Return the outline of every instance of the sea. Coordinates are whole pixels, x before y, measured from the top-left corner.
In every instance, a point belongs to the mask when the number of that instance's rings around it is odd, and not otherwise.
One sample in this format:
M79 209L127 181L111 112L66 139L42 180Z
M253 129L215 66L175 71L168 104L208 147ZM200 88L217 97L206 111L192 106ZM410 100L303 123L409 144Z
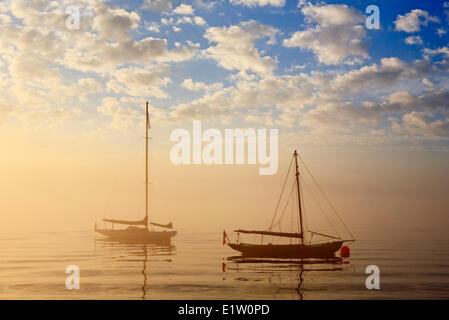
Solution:
M179 232L169 245L127 244L108 240L92 231L48 232L0 234L0 299L199 299L284 299L289 300L346 299L449 299L449 242L447 238L431 239L387 239L375 236L359 239L350 245L350 257L331 261L315 260L274 260L244 259L236 252L222 244L222 234L218 232L203 233L193 232ZM377 268L378 288L367 287L367 278L373 275L371 265ZM77 276L79 286L75 286Z

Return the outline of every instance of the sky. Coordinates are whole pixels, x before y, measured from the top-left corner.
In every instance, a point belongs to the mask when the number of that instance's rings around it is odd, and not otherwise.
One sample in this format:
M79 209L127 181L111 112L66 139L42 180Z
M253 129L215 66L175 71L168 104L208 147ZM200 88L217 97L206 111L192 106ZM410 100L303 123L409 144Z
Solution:
M270 220L292 151L297 148L349 225L359 230L407 226L413 229L449 226L447 191L449 185L448 162L449 114L449 1L306 1L274 0L186 1L164 0L114 1L32 1L16 0L0 2L0 231L88 230L104 216L135 220L143 215L144 106L150 101L151 133L151 214L160 221L172 220L179 229L206 231L212 226L216 229L246 227L265 228ZM201 120L206 128L273 128L279 130L279 171L273 176L258 176L258 166L175 165L170 162L170 132L177 128L191 128L193 120ZM368 29L366 9L371 3L379 7L380 29ZM78 7L81 17L78 29L68 28L66 10L70 5Z

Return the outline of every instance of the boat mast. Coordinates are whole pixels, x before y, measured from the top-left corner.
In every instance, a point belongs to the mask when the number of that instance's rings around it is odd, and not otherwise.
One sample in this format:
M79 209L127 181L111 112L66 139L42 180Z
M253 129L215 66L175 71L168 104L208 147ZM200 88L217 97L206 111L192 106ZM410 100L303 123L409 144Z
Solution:
M148 168L148 141L149 139L148 132L150 124L149 123L148 102L146 102L146 134L145 138L146 144L146 159L145 170L146 174L145 181L146 189L145 187L146 203L145 215L146 225L146 229L148 229L149 203L149 195Z
M297 190L298 200L299 215L300 221L300 228L301 240L302 244L304 244L304 240L303 221L302 213L301 200L300 194L299 175L298 156L297 150L295 150L294 155L295 158L296 174L295 173L296 179Z

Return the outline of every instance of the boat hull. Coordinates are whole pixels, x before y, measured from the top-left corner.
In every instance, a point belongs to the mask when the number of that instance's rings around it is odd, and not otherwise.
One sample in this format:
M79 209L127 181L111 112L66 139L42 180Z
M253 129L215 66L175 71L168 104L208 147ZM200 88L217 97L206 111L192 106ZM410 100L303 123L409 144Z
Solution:
M228 245L233 249L240 252L243 256L248 257L275 258L330 258L334 257L336 252L341 248L343 241L334 241L336 242L331 242L319 244L305 245L300 244L288 245L274 245L270 244L266 245L262 245L230 243Z
M96 229L96 233L97 232L106 236L114 240L131 242L154 243L169 243L172 237L176 235L178 231L164 231L130 230L120 230L100 229Z

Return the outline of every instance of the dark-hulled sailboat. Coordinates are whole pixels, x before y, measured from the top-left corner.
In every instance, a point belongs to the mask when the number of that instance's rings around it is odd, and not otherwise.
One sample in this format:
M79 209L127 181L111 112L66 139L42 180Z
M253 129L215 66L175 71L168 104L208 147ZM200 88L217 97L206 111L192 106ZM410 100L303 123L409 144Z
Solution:
M341 219L336 211L335 212L352 239L346 241L340 237L332 236L321 233L305 230L304 225L303 206L302 208L301 197L299 165L298 161L299 157L296 149L289 167L291 168L294 159L296 169L295 176L295 182L293 186L291 195L296 188L297 198L298 202L299 228L298 232L280 232L272 231L273 224L277 209L273 218L272 223L269 229L260 231L256 230L235 230L238 236L238 240L234 243L230 242L225 231L223 235L223 244L227 243L233 249L240 252L245 257L274 258L296 258L305 259L310 258L327 259L335 257L335 253L341 248L344 242L354 242L354 238ZM240 234L253 234L261 236L261 244L256 244L240 243L239 238ZM264 244L263 239L264 235L281 239L290 239L290 244L274 244L272 243ZM310 242L313 235L319 236L327 238L326 242L314 243ZM278 209L290 170L289 169L277 207ZM311 235L309 243L305 240L307 231ZM329 203L334 210L333 206Z
M149 222L149 184L148 177L149 179L148 170L148 144L149 138L148 133L150 128L148 105L148 101L146 104L146 136L145 134L146 144L145 171L146 173L145 182L146 186L145 191L145 216L143 220L133 221L109 219L103 219L103 221L112 224L112 229L99 229L95 223L95 231L104 235L105 235L114 240L131 242L154 243L166 243L170 242L171 238L177 234L177 231L172 230L173 226L171 222L168 224L162 224L151 222ZM129 226L125 229L114 229L114 224L127 225ZM162 228L171 229L167 231L163 230L157 230L149 229L149 225Z

